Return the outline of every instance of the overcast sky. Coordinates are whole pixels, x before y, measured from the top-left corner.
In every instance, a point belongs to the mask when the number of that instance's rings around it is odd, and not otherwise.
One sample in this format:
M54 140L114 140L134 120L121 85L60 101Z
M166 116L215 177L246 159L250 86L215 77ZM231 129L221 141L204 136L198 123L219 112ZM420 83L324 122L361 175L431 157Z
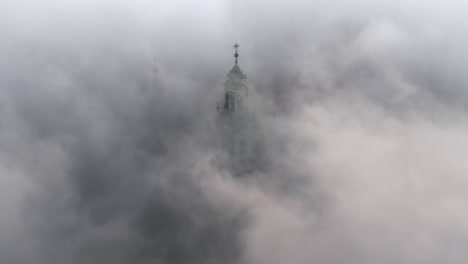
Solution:
M248 0L227 1L73 0L2 0L0 8L0 263L72 264L167 263L305 264L318 263L465 263L468 259L468 214L466 210L468 182L468 65L468 5L464 1L380 0L274 1ZM222 153L214 147L216 104L223 96L223 82L234 61L232 44L240 43L239 65L247 75L251 90L250 103L257 115L266 151L257 170L243 178L232 177L226 169L217 165Z

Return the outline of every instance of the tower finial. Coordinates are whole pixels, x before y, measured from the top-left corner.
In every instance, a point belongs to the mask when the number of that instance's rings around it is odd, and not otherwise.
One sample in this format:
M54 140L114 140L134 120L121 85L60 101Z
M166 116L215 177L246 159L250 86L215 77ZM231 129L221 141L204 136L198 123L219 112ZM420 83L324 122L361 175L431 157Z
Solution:
M235 64L239 63L238 62L238 58L239 56L238 52L238 48L241 46L236 42L233 47L235 48L235 55L234 53L235 60Z

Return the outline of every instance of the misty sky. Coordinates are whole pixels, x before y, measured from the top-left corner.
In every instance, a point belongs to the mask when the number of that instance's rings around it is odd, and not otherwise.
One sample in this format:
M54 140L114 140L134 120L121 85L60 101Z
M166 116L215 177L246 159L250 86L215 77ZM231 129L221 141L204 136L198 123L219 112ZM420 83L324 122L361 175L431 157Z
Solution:
M80 0L2 0L0 10L0 264L89 264L100 263L213 264L412 263L465 263L468 259L468 118L468 21L465 1L379 0L338 1L186 0ZM255 171L239 179L218 163L227 157L214 145L216 102L223 99L223 83L234 62L232 44L240 43L239 65L247 75L251 90L249 102L258 119L265 151Z

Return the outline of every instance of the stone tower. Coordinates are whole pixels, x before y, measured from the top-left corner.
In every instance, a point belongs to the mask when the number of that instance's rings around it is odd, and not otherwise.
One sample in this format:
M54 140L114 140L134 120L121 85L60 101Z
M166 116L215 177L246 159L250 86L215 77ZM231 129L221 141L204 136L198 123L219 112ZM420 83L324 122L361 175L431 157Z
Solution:
M248 99L248 85L246 77L238 65L238 50L239 46L237 43L233 46L235 49L235 64L228 74L224 86L224 100L222 104L218 103L217 110L218 110L217 123L219 135L218 140L219 146L228 153L231 167L234 173L238 174L251 170L253 163L253 133L254 117L249 108Z

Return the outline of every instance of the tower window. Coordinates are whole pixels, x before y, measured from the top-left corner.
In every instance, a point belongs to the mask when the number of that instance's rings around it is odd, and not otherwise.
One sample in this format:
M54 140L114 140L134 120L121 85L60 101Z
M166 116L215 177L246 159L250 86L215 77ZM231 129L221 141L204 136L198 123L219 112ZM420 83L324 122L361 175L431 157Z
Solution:
M227 92L225 95L225 104L224 106L227 110L229 107L229 96Z
M234 107L234 95L230 94L229 97L229 110L233 111L235 110Z

